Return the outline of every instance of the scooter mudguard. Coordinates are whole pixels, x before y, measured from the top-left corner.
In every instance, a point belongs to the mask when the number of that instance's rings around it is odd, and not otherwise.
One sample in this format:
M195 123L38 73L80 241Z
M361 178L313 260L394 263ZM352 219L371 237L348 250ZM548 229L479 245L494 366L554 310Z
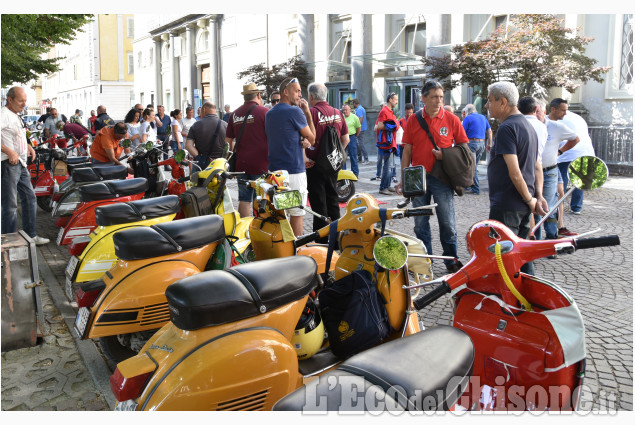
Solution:
M97 226L95 215L95 208L101 206L107 205L120 202L127 202L142 199L144 192L136 194L122 197L90 202L81 203L68 222L65 227L61 228L57 238L57 244L60 246L70 244L75 238L83 236L88 236Z
M49 196L53 195L54 191L55 180L52 177L50 172L45 172L40 175L36 182L34 186L34 191L36 196Z
M88 315L84 331L76 325L76 331L84 339L146 331L159 328L169 322L169 311L165 291L170 284L178 280L201 272L204 268L206 261L218 244L212 243L203 247L171 255L142 260L128 261L120 260L100 278L105 287L91 307L81 307L89 311L82 314ZM83 313L79 311L78 317Z
M348 170L343 170L343 169L338 172L337 180L348 180L357 181L358 179L357 177L352 171Z
M247 235L252 221L254 217L247 217L243 218L239 218L237 222L236 229L233 235L239 239L234 243L234 245L238 251L238 252L243 253L248 246L249 246L251 241Z
M473 376L479 380L471 382L469 404L481 410L539 410L572 410L576 408L577 393L580 389L585 354L583 325L581 315L566 293L552 283L522 274L523 294L531 304L536 303L532 311L521 311L505 304L496 296L464 290L457 294L454 327L464 330L473 341L476 351ZM566 334L569 359L567 360L560 337ZM566 332L556 332L553 324L566 323ZM487 287L487 281L496 277L485 277L478 287ZM548 315L559 310L556 314L561 319L554 321ZM538 308L538 299L542 304Z
M78 283L98 279L116 263L117 259L114 248L113 236L117 231L134 227L149 226L174 220L176 213L164 216L132 223L109 226L99 226L89 235L90 240L79 257L71 257L69 264L75 263L71 270L67 267L66 274L67 280Z
M290 342L297 320L306 303L306 296L304 298L258 316L231 323L199 329L195 332L181 330L171 323L160 329L146 344L138 355L119 364L117 369L126 377L135 377L139 372L135 369L136 357L151 356L158 366L153 372L141 394L135 401L138 410L270 410L275 402L301 385L302 380L298 370L297 354Z

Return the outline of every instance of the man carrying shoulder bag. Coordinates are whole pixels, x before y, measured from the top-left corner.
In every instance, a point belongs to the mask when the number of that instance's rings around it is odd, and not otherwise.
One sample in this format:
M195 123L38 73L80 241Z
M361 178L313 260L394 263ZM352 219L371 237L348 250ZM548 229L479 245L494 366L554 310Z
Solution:
M216 115L216 105L206 100L201 109L201 113L202 119L193 124L189 131L184 148L194 157L196 162L201 169L205 169L213 159L221 157L225 143L225 136L227 127L227 123L225 122Z
M435 167L435 161L443 159L444 154L441 149L468 143L468 138L457 116L443 109L443 88L437 81L429 81L424 84L421 98L424 104L424 109L419 112L427 125L429 131L424 130L418 119L408 119L402 141L404 147L401 165L402 169L411 165L423 165L426 171L426 194L412 199L415 207L430 205L432 198L437 205L435 209L439 225L441 243L443 250L442 256L458 257L458 250L454 206L454 188L448 184L443 182L431 172ZM424 242L428 253L432 255L431 232L428 216L415 217L415 235ZM460 267L460 263L454 260L444 260L445 266L449 272L456 272ZM403 177L401 182L396 186L396 193L402 193ZM434 145L430 139L429 133L434 140Z

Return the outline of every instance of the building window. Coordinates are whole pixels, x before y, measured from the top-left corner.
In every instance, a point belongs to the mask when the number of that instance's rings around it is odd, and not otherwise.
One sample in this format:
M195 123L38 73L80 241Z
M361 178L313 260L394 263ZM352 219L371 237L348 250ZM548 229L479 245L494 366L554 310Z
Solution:
M138 52L138 56L137 67L140 68L142 67L143 63L143 57L142 52Z
M148 58L149 65L151 66L153 65L154 53L153 48L150 48Z
M134 18L130 17L128 18L127 19L127 37L130 38L134 38Z
M501 15L495 17L495 28L497 29L502 27L503 28L507 25L507 21L508 15Z
M205 52L209 50L208 46L209 38L209 33L207 30L203 30L200 35L199 34L197 45L197 49L196 47L197 52Z
M128 52L127 54L128 62L128 73L129 75L133 75L134 73L134 57L132 52Z
M413 53L417 55L425 57L426 55L426 24L422 22L415 25L411 25L407 26L404 32L405 34L405 51L408 53Z
M620 89L626 89L633 83L633 14L625 14L623 17L622 44L621 58L620 79Z

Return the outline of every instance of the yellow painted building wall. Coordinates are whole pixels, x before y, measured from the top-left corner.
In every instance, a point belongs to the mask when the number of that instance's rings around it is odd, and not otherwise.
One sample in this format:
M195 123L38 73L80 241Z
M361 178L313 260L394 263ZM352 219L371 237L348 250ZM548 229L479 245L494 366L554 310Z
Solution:
M102 81L119 81L119 64L118 45L117 22L117 14L98 14L99 24L99 54L100 76Z
M134 70L132 74L128 73L129 69L129 63L128 65L129 56L128 54L133 52L133 37L128 37L128 26L129 20L133 22L133 14L122 14L123 26L123 34L121 35L123 38L123 47L124 69L124 81L134 81ZM134 66L134 56L132 60Z

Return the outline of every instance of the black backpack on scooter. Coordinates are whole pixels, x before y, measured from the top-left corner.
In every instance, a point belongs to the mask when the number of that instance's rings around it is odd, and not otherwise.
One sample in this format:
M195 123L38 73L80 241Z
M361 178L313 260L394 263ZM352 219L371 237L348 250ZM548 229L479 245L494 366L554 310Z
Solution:
M195 186L187 190L181 194L181 208L186 218L208 215L212 214L213 208L209 195L208 188L209 183L217 174L212 172L205 180L198 178L198 173L194 173L191 178L191 181L195 183Z
M318 295L320 312L327 332L331 350L336 356L345 358L374 346L378 344L388 336L391 330L385 305L385 300L379 291L369 272L365 270L358 270L326 287Z

